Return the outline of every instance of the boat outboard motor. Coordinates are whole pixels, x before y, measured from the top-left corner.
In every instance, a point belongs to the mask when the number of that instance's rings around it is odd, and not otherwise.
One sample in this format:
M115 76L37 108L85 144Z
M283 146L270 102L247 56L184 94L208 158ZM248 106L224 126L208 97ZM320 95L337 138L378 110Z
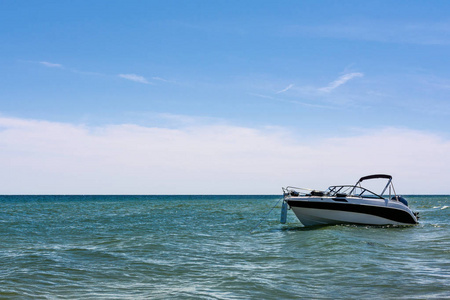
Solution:
M392 200L396 200L402 203L407 206L408 206L408 204L407 200L400 196L396 196L392 197Z

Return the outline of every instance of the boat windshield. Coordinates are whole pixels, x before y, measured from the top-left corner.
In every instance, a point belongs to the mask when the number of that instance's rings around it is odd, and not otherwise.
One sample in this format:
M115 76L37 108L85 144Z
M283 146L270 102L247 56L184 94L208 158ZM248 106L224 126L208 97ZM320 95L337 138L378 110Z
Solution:
M330 186L327 191L326 194L333 197L338 197L353 196L366 198L370 198L383 199L383 197L367 189L360 186L350 185L339 185L335 186Z

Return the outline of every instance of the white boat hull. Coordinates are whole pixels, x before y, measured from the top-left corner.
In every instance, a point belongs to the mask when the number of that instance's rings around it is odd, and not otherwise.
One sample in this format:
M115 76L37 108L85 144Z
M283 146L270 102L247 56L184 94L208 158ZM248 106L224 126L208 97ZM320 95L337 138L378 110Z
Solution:
M407 207L400 203L392 201L370 201L369 204L357 199L353 203L347 202L336 202L330 199L328 201L322 198L316 199L310 197L306 199L291 199L286 201L299 220L305 226L344 224L379 225L409 225L417 223L417 219L413 212Z
M330 225L343 224L350 224L373 225L410 225L410 223L403 223L394 221L381 217L360 213L349 212L343 211L337 211L321 209L302 208L304 209L296 208L291 208L301 223L305 226Z

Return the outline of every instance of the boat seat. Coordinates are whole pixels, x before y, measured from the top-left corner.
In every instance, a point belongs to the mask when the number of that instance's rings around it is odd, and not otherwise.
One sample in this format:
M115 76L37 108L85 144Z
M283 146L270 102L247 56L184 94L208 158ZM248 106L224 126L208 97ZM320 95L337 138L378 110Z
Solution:
M324 196L325 193L322 191L318 191L314 190L312 191L311 192L311 196L320 196L318 197Z

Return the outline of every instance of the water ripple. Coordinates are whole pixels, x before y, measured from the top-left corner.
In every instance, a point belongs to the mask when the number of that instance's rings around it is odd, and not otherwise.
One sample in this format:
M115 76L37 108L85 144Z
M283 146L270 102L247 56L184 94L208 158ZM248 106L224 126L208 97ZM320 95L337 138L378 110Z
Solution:
M147 298L156 299L294 299L302 298L331 299L393 298L400 299L448 298L450 282L450 236L448 196L414 197L408 199L423 216L418 226L331 226L304 228L291 213L285 226L278 224L279 210L275 211L251 234L253 228L278 200L278 196L47 196L22 198L0 198L0 243L0 298L67 299L79 298L88 299L116 298L125 299Z

